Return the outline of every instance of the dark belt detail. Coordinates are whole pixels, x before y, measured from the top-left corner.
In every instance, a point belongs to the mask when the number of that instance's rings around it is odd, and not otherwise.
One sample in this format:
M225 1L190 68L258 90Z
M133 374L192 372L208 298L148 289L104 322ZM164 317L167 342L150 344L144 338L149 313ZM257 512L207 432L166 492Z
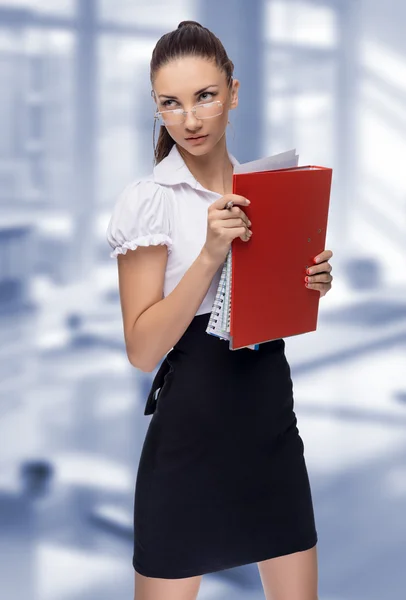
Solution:
M169 372L171 367L169 363L166 358L162 362L153 380L151 388L149 393L147 399L144 412L144 415L149 415L154 413L156 409L159 393L164 383L165 377Z

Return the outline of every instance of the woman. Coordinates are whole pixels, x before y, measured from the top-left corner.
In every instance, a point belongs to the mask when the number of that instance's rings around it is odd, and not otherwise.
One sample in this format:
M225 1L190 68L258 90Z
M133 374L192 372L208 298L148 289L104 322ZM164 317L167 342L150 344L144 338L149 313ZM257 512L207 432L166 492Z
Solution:
M155 152L156 166L150 175L129 185L117 199L106 237L118 259L119 285L126 348L130 364L144 371L152 371L166 354L152 387L144 414L153 413L141 453L135 489L134 514L134 538L135 600L195 600L203 574L257 561L266 597L273 600L317 600L317 540L310 487L293 405L292 382L282 339L261 344L259 350L243 349L231 352L226 342L205 333L221 270L232 240L239 237L249 244L252 227L243 210L250 200L232 193L232 172L236 159L227 152L225 133L229 110L237 108L239 83L233 76L233 64L216 36L198 23L187 21L158 41L151 59L152 94L163 122ZM322 252L307 285L324 295L331 288L331 251ZM222 210L231 199L234 205L231 210Z

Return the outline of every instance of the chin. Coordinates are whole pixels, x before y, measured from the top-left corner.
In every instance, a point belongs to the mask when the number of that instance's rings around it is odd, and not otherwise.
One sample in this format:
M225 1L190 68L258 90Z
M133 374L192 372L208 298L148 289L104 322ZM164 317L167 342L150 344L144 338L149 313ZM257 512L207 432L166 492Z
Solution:
M184 152L185 152L193 156L200 156L206 154L210 151L211 148L200 146L194 147L187 144L177 142L178 146L180 146Z
M193 156L202 156L207 154L217 145L212 143L214 142L209 138L206 143L201 145L195 146L190 145L182 140L182 142L176 142L184 151Z
M201 156L209 153L212 149L212 147L210 146L205 146L203 147L191 148L191 149L187 151L194 156Z

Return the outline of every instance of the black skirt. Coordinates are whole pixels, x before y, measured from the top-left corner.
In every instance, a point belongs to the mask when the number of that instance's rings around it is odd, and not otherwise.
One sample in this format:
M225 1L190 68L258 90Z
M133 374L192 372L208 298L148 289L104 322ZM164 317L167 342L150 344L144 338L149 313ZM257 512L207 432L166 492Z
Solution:
M144 413L152 415L142 449L135 487L133 568L143 576L173 579L200 575L309 549L318 543L311 494L304 456L304 446L297 427L290 370L284 351L285 344L282 339L260 345L259 350L243 349L231 351L227 342L205 332L210 314L195 316L184 334L163 362L154 380Z

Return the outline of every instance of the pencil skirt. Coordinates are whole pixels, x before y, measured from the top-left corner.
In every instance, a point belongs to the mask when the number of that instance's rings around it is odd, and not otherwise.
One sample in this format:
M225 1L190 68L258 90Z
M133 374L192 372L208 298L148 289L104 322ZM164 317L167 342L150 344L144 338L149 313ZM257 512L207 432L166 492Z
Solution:
M304 454L304 445L297 426L290 369L284 352L285 344L283 339L261 344L259 350L243 349L231 351L227 342L206 333L209 314L196 315L181 338L164 360L152 385L145 414L152 414L143 445L136 478L134 502L134 550L132 563L135 570L144 576L171 579L189 577L239 566L308 549L318 543L311 492Z

